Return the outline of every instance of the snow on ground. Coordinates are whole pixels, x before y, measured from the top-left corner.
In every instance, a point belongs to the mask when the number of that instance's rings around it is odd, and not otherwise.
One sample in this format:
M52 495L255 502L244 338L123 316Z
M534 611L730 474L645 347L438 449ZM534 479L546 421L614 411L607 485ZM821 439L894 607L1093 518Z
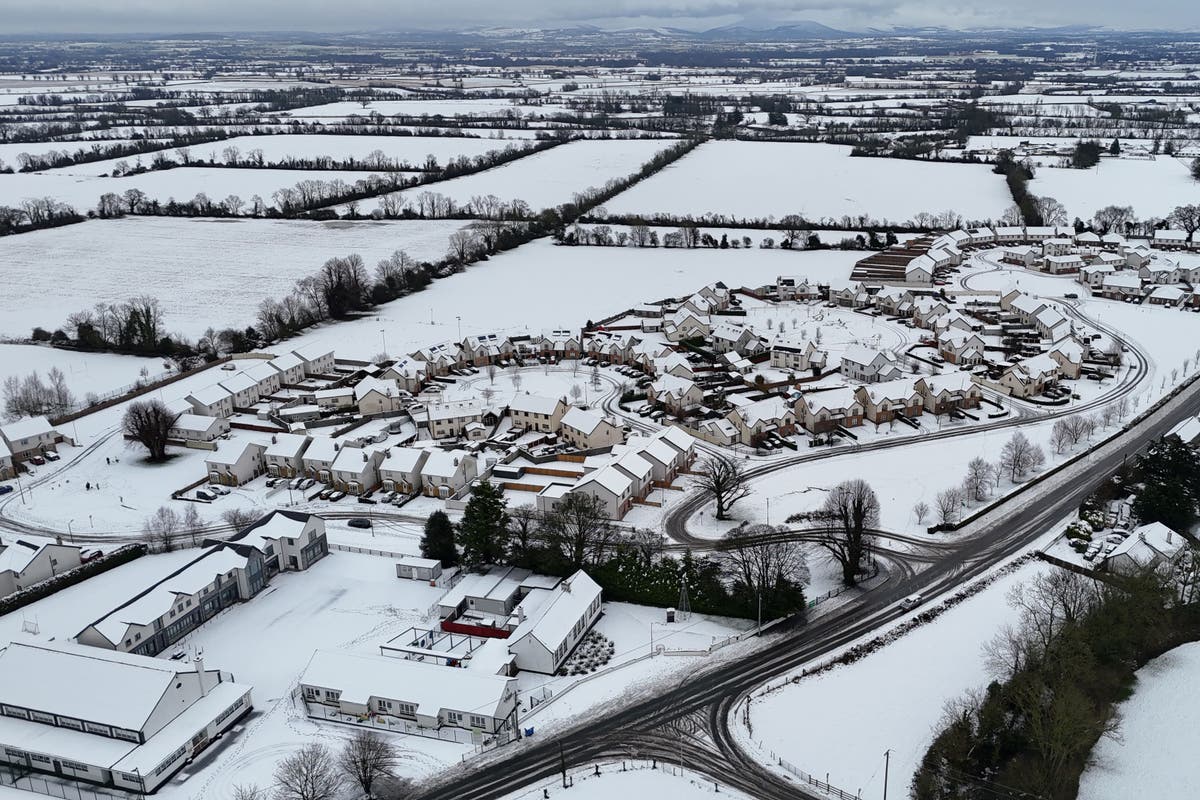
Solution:
M575 116L571 111L562 106L552 104L542 105L528 105L506 99L421 99L373 100L365 107L357 101L341 101L320 105L292 109L274 114L281 119L342 119L352 116L369 117L373 112L388 117L399 115L408 116L452 117L462 116L509 118L536 118L562 115Z
M811 220L845 215L904 221L923 211L935 213L950 208L966 219L995 218L1012 202L1000 177L992 174L986 165L945 164L881 158L851 158L848 146L818 144L712 141L605 204L609 214L652 214L659 212L700 216L709 213L748 218L800 214Z
M276 761L307 742L347 738L353 728L310 722L291 693L315 649L332 649L378 656L378 645L424 620L427 611L443 591L419 582L396 579L393 559L335 551L303 573L279 573L262 595L225 611L179 642L189 654L202 648L206 664L233 672L237 680L252 685L255 712L230 744L200 768L194 767L177 776L159 793L170 800L227 796L234 785L248 783L269 784ZM401 767L407 776L425 776L457 762L470 747L413 736L396 736L392 740L407 756Z
M164 372L163 363L160 359L105 353L87 353L34 345L0 344L0 383L8 376L24 376L36 370L44 380L49 369L56 367L65 373L67 385L75 395L77 401L82 401L88 393L104 394L132 384L139 379L140 372L145 368L152 377Z
M697 800L718 795L736 800L746 795L723 786L717 791L712 782L686 771L681 775L677 766L664 764L657 769L651 769L650 764L639 763L630 765L629 771L622 771L620 764L602 765L600 776L595 776L593 767L567 772L573 783L567 789L563 789L561 778L541 783L534 787L505 796L504 800L542 800L544 789L551 798L562 797L568 800L610 800L617 797L641 798L668 797L674 800Z
M1117 708L1121 716L1119 738L1102 738L1092 752L1093 763L1080 778L1079 796L1092 800L1126 800L1131 797L1180 798L1195 795L1196 775L1189 758L1180 758L1181 754L1194 752L1196 731L1200 730L1200 696L1194 690L1196 674L1200 674L1200 643L1189 643L1176 648L1150 662L1137 672L1137 682L1132 696ZM1165 744L1165 735L1170 737L1170 745Z
M751 702L751 740L800 769L823 778L846 791L877 798L883 791L884 751L891 749L889 789L894 796L904 796L909 782L942 717L945 703L984 686L990 679L981 650L1002 625L1016 623L1018 613L1005 602L1008 590L1049 567L1037 561L999 579L984 591L860 661L807 678ZM737 735L747 738L745 728L739 725Z
M212 202L220 202L230 195L237 195L248 204L253 196L259 195L268 206L273 204L272 196L277 190L295 186L299 181L311 180L327 182L341 180L348 184L380 173L368 171L303 170L279 169L237 169L214 167L180 167L119 178L109 178L58 173L34 173L0 174L0 205L19 206L22 200L48 196L74 207L80 214L95 209L101 195L111 192L119 194L134 188L143 191L149 200L186 202L200 193L206 194Z
M414 167L420 168L430 154L443 166L452 158L478 155L505 148L510 143L500 140L484 138L301 134L279 134L260 136L244 136L188 147L191 157L220 161L224 150L229 147L238 147L244 159L251 150L261 150L266 163L277 163L289 157L303 158L328 157L336 160L361 159L378 150L394 162L405 162ZM132 166L151 163L151 155L111 159L48 170L43 174L102 175L111 173L116 163L123 161ZM178 149L167 150L168 157L178 160Z
M613 249L590 247L564 248L544 238L469 268L466 272L435 282L426 290L376 308L377 314L367 319L316 328L293 340L296 346L313 342L336 347L340 356L368 358L380 350L380 328L385 328L389 353L408 352L445 339L459 339L459 316L462 336L496 331L535 332L556 327L579 328L587 319L601 319L645 301L689 294L707 283L720 280L732 286L757 286L773 282L779 274L804 276L840 287L847 283L850 270L862 253L838 251L724 250Z
M635 172L654 155L672 144L671 140L655 139L635 140L596 140L578 141L556 147L486 171L406 190L398 193L411 203L422 192L436 192L448 197L461 205L469 203L473 196L495 195L505 202L522 199L535 210L551 207L570 201L575 194L590 188L600 188L609 180L623 178ZM363 211L372 208L371 201L363 201Z
M460 221L313 221L248 219L224 220L152 217L95 221L0 239L0 275L9 303L0 323L0 333L27 336L34 325L52 329L65 323L67 314L104 302L119 302L142 292L157 297L165 310L167 330L195 337L209 327L243 327L253 323L260 300L285 296L299 278L315 272L326 259L358 252L371 270L377 261L402 248L419 261L443 257L450 234L467 223ZM56 286L54 293L44 292L45 285Z
M1035 177L1029 184L1030 191L1037 195L1054 197L1064 205L1069 218L1079 217L1087 221L1099 209L1108 205L1131 206L1138 218L1165 217L1177 206L1193 203L1196 199L1196 184L1190 175L1187 161L1160 155L1153 160L1105 158L1096 166L1085 170L1045 166L1037 170Z
M64 152L72 154L80 150L90 151L94 147L102 149L114 146L130 144L135 140L106 140L100 143L74 140L47 142L18 142L0 143L0 164L16 169L21 167L17 157L21 154L40 156L53 152ZM0 94L0 103L5 99ZM138 139L139 145L143 141Z

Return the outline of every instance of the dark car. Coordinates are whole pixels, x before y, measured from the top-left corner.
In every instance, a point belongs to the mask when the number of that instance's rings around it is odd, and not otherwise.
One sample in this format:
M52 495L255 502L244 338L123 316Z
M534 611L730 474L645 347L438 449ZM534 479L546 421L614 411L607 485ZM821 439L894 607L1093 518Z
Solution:
M372 522L366 518L356 517L358 518L352 518L347 522L348 526L356 528L368 529L372 527Z
M13 491L13 487L9 485L0 485L0 495L4 495Z

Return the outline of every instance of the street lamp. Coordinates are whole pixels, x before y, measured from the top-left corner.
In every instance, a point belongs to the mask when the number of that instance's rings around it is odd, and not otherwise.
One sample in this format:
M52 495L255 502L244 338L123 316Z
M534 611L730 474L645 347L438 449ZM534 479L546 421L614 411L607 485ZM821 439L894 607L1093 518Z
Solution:
M458 334L458 339L461 343L462 338L461 333L461 315L456 315Z
M386 358L387 355L386 336L386 329L381 327L380 331L382 340L383 348L383 354Z
M72 527L73 519L67 521L69 539L73 545L73 531Z

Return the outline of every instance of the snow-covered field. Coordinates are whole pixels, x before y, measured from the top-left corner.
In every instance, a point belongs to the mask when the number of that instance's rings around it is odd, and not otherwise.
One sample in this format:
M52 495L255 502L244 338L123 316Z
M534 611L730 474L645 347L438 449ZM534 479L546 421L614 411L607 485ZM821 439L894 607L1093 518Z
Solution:
M34 173L0 174L0 205L19 206L23 199L48 197L73 206L80 214L95 209L100 197L106 193L120 193L136 188L145 193L150 200L183 202L192 200L198 193L204 193L213 202L220 202L230 195L236 195L247 203L257 194L268 206L273 204L272 196L277 190L295 186L299 181L312 180L327 182L340 179L348 184L378 173L367 171L352 171L268 169L239 169L204 167L181 167L173 169L149 172L133 176L112 178L56 173Z
M724 214L736 218L764 218L800 214L811 220L849 216L904 221L921 212L936 213L950 209L965 219L996 218L1011 202L1003 180L986 166L922 162L882 158L852 158L848 146L818 144L712 141L605 204L608 213L650 215L660 212L682 215Z
M1117 708L1121 718L1118 738L1101 738L1092 753L1093 763L1080 778L1079 797L1091 800L1127 800L1132 797L1179 798L1194 796L1196 789L1196 775L1191 759L1180 754L1193 752L1196 733L1200 728L1200 697L1194 689L1196 676L1200 673L1200 643L1189 643L1174 649L1147 664L1137 674L1137 682L1132 696Z
M451 198L460 205L468 203L475 196L495 195L503 201L523 200L535 210L554 206L571 200L574 195L589 188L603 186L608 180L623 178L634 172L654 155L672 144L670 140L644 139L640 140L591 140L574 142L532 155L487 171L406 190L398 194L410 201L424 191L436 192ZM361 203L365 211L372 208L371 200Z
M165 308L167 329L194 337L209 327L244 326L252 324L260 300L281 297L290 291L296 279L315 272L327 258L359 253L369 267L399 248L418 260L438 259L445 255L449 235L467 223L462 221L318 222L292 220L153 218L146 217L95 221L0 239L0 275L9 303L0 320L0 333L27 336L33 325L52 329L63 324L68 314L101 302L118 302L143 293L157 297ZM48 284L56 288L52 294L43 290Z
M1137 218L1166 217L1177 206L1196 202L1198 195L1196 182L1191 178L1187 161L1160 155L1154 160L1104 158L1097 166L1084 170L1055 167L1043 167L1037 170L1034 178L1028 185L1034 195L1054 197L1064 205L1069 217L1089 220L1096 210L1109 205L1131 206Z
M420 168L431 154L443 167L450 159L462 156L474 156L502 149L511 142L487 138L301 134L279 134L260 136L242 136L186 148L192 157L221 161L224 150L229 147L237 148L244 159L251 150L261 150L266 163L277 163L290 157L301 158L328 157L338 161L364 158L378 150L394 162L406 162L413 167ZM131 166L151 163L150 154L81 164L49 170L43 174L102 175L111 173L117 163L123 161ZM179 160L179 149L165 151L170 158Z
M884 752L891 749L889 796L906 796L906 789L943 716L945 704L969 691L982 688L990 679L981 649L1002 625L1015 623L1018 613L1006 603L1006 592L1048 567L1036 562L1001 578L975 596L860 661L807 678L751 702L751 732L739 726L738 735L804 770L852 793L861 790L864 797L878 797L883 793Z
M408 352L441 340L459 338L459 316L462 336L493 331L533 332L556 327L578 328L583 320L600 319L649 300L692 293L702 285L719 279L732 286L755 286L774 281L777 275L801 275L842 287L861 253L840 251L720 250L613 249L589 247L566 248L544 238L471 267L465 272L433 283L427 290L379 307L372 318L313 329L294 340L298 344L314 342L333 346L347 357L369 357L378 352L379 328L385 328L390 352Z
M57 367L65 373L67 384L78 400L82 400L88 393L94 392L101 395L131 384L137 381L143 368L152 376L163 373L163 364L159 359L104 353L85 353L32 345L0 344L0 383L8 376L24 376L36 370L45 380L48 370Z
M537 118L572 114L569 110L557 104L535 105L523 104L506 99L419 99L373 100L366 106L354 101L343 101L294 109L276 114L283 119L300 119L304 120L322 118L343 119L350 116L369 117L373 112L388 117L397 115L410 116L437 116L450 117L461 116L507 118Z

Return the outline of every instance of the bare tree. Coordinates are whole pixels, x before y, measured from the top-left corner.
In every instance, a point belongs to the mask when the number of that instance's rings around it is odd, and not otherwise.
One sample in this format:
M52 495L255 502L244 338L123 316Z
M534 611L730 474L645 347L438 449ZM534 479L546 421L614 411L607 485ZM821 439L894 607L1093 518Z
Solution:
M252 511L241 508L229 508L222 512L221 519L236 532L240 532L249 526L258 519L260 515Z
M170 412L162 402L156 399L146 401L136 401L130 404L123 418L122 426L124 435L146 447L151 462L158 462L165 460L167 443L170 430L181 415Z
M1049 442L1051 447L1056 454L1062 454L1070 442L1071 438L1066 420L1061 418L1054 422L1051 433Z
M343 781L334 758L324 745L317 743L309 743L279 763L274 771L275 787L275 797L279 800L335 800L342 787Z
M362 789L363 794L368 798L374 797L373 788L384 779L394 777L399 755L395 747L376 733L368 730L359 730L345 743L338 757L339 766L344 774Z
M855 585L868 549L873 541L870 531L879 524L880 504L876 494L869 484L859 478L841 482L831 490L821 508L814 512L797 515L788 520L809 520L823 522L829 527L819 534L818 544L830 553L842 568L844 584L851 586Z
M231 800L269 800L269 793L265 790L254 784L249 784L245 785L236 785L233 787Z
M616 533L602 501L590 495L579 493L571 493L559 504L558 508L542 518L542 533L549 546L557 551L567 566L573 570L601 563L616 537Z
M988 495L992 479L993 466L981 457L975 457L969 462L963 487L968 497L977 502L985 500Z
M923 525L930 512L930 507L925 501L918 501L913 507L913 513L919 525Z
M951 487L938 493L935 498L935 506L940 524L951 524L957 520L964 500L964 491L958 487Z
M726 534L721 541L721 548L725 554L725 563L735 582L744 587L747 597L754 597L776 614L799 610L789 607L788 597L799 597L794 588L808 582L809 574L804 547L798 542L774 538L780 529L767 525L747 525L743 524Z
M182 520L179 514L169 507L161 506L149 517L144 521L142 535L144 542L152 552L169 552L174 549L174 535L181 530Z
M1101 411L1101 420L1104 428L1110 427L1113 424L1117 417L1117 409L1112 403L1105 405Z
M1130 412L1130 402L1127 396L1123 396L1117 400L1115 406L1118 419L1123 422Z
M489 383L494 384L498 373L498 368L496 364L492 363L488 363L485 367L485 372L489 380Z
M745 462L733 456L721 454L715 454L704 459L696 472L693 483L715 502L717 520L726 520L730 510L736 503L750 494Z
M1044 454L1039 446L1035 445L1021 432L1017 430L1002 449L1000 464L1011 481L1015 482L1029 471L1044 463Z

